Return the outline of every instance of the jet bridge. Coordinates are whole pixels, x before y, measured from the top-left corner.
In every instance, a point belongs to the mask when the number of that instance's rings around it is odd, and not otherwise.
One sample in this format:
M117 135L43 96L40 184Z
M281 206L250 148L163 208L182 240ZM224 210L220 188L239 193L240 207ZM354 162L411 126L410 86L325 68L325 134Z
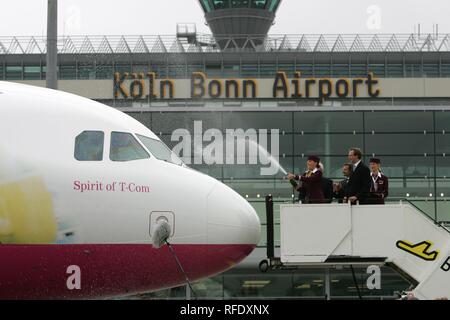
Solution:
M268 260L260 265L273 268L310 266L370 264L391 266L412 280L416 285L414 292L418 299L434 299L440 297L450 297L450 231L437 223L409 203L384 205L351 206L347 204L327 204L319 205L291 204L281 205L280 214L281 258L273 258L273 250L269 248L273 243L273 236L268 230ZM268 228L273 228L273 209L270 216L271 201L268 201Z

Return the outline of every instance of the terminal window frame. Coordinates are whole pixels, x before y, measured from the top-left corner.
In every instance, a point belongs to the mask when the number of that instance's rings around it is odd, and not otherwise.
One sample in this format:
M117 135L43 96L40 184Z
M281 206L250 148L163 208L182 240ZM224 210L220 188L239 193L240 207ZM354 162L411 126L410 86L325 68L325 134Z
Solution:
M74 153L74 157L77 161L88 162L98 162L103 161L104 149L104 141L105 135L103 131L87 130L80 133L75 139ZM80 141L83 137L86 140ZM92 148L92 150L87 150L87 148ZM87 144L81 144L85 142Z
M21 65L6 65L5 72L5 78L8 80L23 80L23 66Z
M23 76L24 80L39 80L41 79L42 71L42 67L38 65L25 65L23 68Z
M112 131L111 134L109 155L109 159L114 162L126 162L148 159L151 157L148 153L138 140L132 133L126 132ZM122 137L128 137L128 142L132 142L128 146L124 145L115 147L113 146L117 142L114 140L121 136ZM114 148L128 148L128 150L124 150L114 151L113 147ZM130 151L134 152L134 154L131 154ZM125 153L129 151L129 154Z

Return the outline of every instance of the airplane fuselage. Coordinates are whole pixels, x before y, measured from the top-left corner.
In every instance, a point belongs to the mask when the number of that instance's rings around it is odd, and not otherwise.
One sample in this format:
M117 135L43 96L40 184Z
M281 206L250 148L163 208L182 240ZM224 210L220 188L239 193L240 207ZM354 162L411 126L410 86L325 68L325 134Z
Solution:
M185 283L185 277L167 247L155 248L152 242L152 229L160 218L167 219L172 229L170 241L189 278L193 281L218 274L232 267L246 257L258 243L260 230L259 219L251 206L231 189L212 178L188 168L174 158L165 159L167 152L159 138L144 126L120 112L89 100L59 92L0 82L0 298L98 298L146 292L177 286Z

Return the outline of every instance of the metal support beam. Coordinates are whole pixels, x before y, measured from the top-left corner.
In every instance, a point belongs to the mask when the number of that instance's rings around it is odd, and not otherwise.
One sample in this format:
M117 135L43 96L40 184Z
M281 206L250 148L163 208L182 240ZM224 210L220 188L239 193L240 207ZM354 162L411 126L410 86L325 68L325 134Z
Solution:
M48 0L47 32L47 47L46 70L46 84L47 88L58 89L57 76L57 40L58 32L57 28L58 18L58 9L57 0Z

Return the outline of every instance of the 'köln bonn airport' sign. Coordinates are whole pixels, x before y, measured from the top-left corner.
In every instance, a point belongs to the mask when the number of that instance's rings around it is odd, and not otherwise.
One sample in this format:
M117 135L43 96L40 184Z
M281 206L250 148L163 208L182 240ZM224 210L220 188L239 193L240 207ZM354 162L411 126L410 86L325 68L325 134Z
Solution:
M288 78L285 72L277 72L274 79L210 79L202 72L193 72L190 79L157 79L156 74L151 72L146 74L142 73L116 73L114 77L114 99L244 99L300 99L304 98L324 100L331 98L357 98L361 97L376 98L380 96L381 91L379 80L371 73L362 78L302 78L301 73L296 71L293 78Z

